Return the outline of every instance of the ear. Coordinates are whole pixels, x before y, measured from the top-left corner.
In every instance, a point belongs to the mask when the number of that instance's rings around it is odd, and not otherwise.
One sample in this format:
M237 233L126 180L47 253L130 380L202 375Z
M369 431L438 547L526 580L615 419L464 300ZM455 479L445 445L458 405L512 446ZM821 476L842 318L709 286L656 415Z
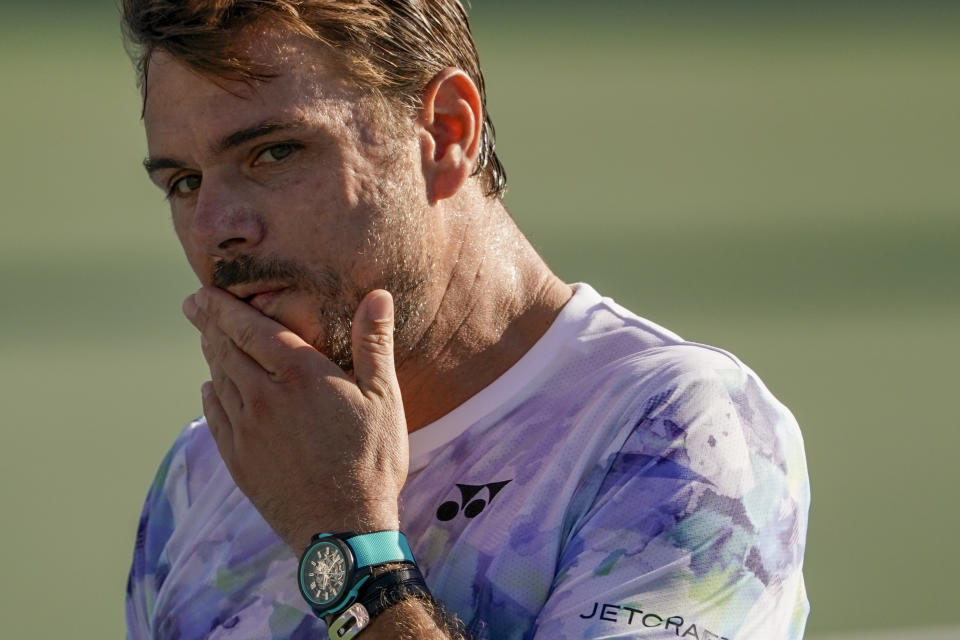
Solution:
M443 69L430 82L424 90L419 118L422 164L430 204L455 195L472 174L478 154L482 135L483 115L479 91L466 73L453 67Z

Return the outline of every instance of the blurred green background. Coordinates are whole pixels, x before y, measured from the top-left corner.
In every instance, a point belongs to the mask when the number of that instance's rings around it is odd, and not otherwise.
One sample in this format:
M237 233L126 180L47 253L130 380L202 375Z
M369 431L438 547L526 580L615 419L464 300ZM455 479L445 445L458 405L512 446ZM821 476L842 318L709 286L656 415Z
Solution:
M960 308L960 2L795 3L613 2L574 3L474 1L473 15L502 157L510 177L508 208L557 272L568 281L585 281L638 312L692 339L729 348L753 367L797 416L805 435L813 495L805 572L812 607L807 637L858 630L958 625L960 434L957 414ZM112 1L75 2L0 4L0 391L3 410L0 482L4 518L0 591L0 638L121 637L124 586L140 505L158 463L182 425L200 412L198 386L207 377L195 334L179 313L180 300L196 286L173 235L163 199L138 166L145 151L133 73L120 42Z

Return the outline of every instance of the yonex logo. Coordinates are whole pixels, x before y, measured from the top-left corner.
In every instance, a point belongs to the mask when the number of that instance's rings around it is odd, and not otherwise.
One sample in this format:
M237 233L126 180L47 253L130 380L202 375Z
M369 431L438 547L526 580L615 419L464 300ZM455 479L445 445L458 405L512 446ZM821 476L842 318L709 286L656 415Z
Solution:
M494 498L511 480L505 480L482 485L476 485L456 484L461 494L461 502L448 501L441 504L435 514L440 521L449 521L453 519L462 511L466 518L473 518L479 515ZM485 487L488 491L487 499L477 496Z

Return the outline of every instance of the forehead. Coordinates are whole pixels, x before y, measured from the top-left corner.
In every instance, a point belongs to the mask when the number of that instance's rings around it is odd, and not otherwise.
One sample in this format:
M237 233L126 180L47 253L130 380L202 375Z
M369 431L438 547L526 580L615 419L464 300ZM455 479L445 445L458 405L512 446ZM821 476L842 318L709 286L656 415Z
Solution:
M307 121L342 119L359 93L338 71L322 45L299 36L261 32L243 37L239 44L242 56L273 71L274 77L264 81L241 81L219 77L195 69L162 49L155 50L149 58L145 87L144 122L150 149L175 143L184 136L197 140L214 138L238 127L270 119Z

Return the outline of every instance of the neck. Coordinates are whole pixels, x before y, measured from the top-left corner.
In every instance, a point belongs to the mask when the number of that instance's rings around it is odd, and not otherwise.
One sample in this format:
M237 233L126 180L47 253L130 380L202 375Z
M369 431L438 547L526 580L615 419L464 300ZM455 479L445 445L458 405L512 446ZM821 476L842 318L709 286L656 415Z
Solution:
M491 383L521 358L547 330L572 294L570 287L553 274L513 222L500 202L475 202L477 211L460 217L469 221L453 235L445 261L450 266L437 283L433 317L397 370L409 433L419 429L451 411Z

